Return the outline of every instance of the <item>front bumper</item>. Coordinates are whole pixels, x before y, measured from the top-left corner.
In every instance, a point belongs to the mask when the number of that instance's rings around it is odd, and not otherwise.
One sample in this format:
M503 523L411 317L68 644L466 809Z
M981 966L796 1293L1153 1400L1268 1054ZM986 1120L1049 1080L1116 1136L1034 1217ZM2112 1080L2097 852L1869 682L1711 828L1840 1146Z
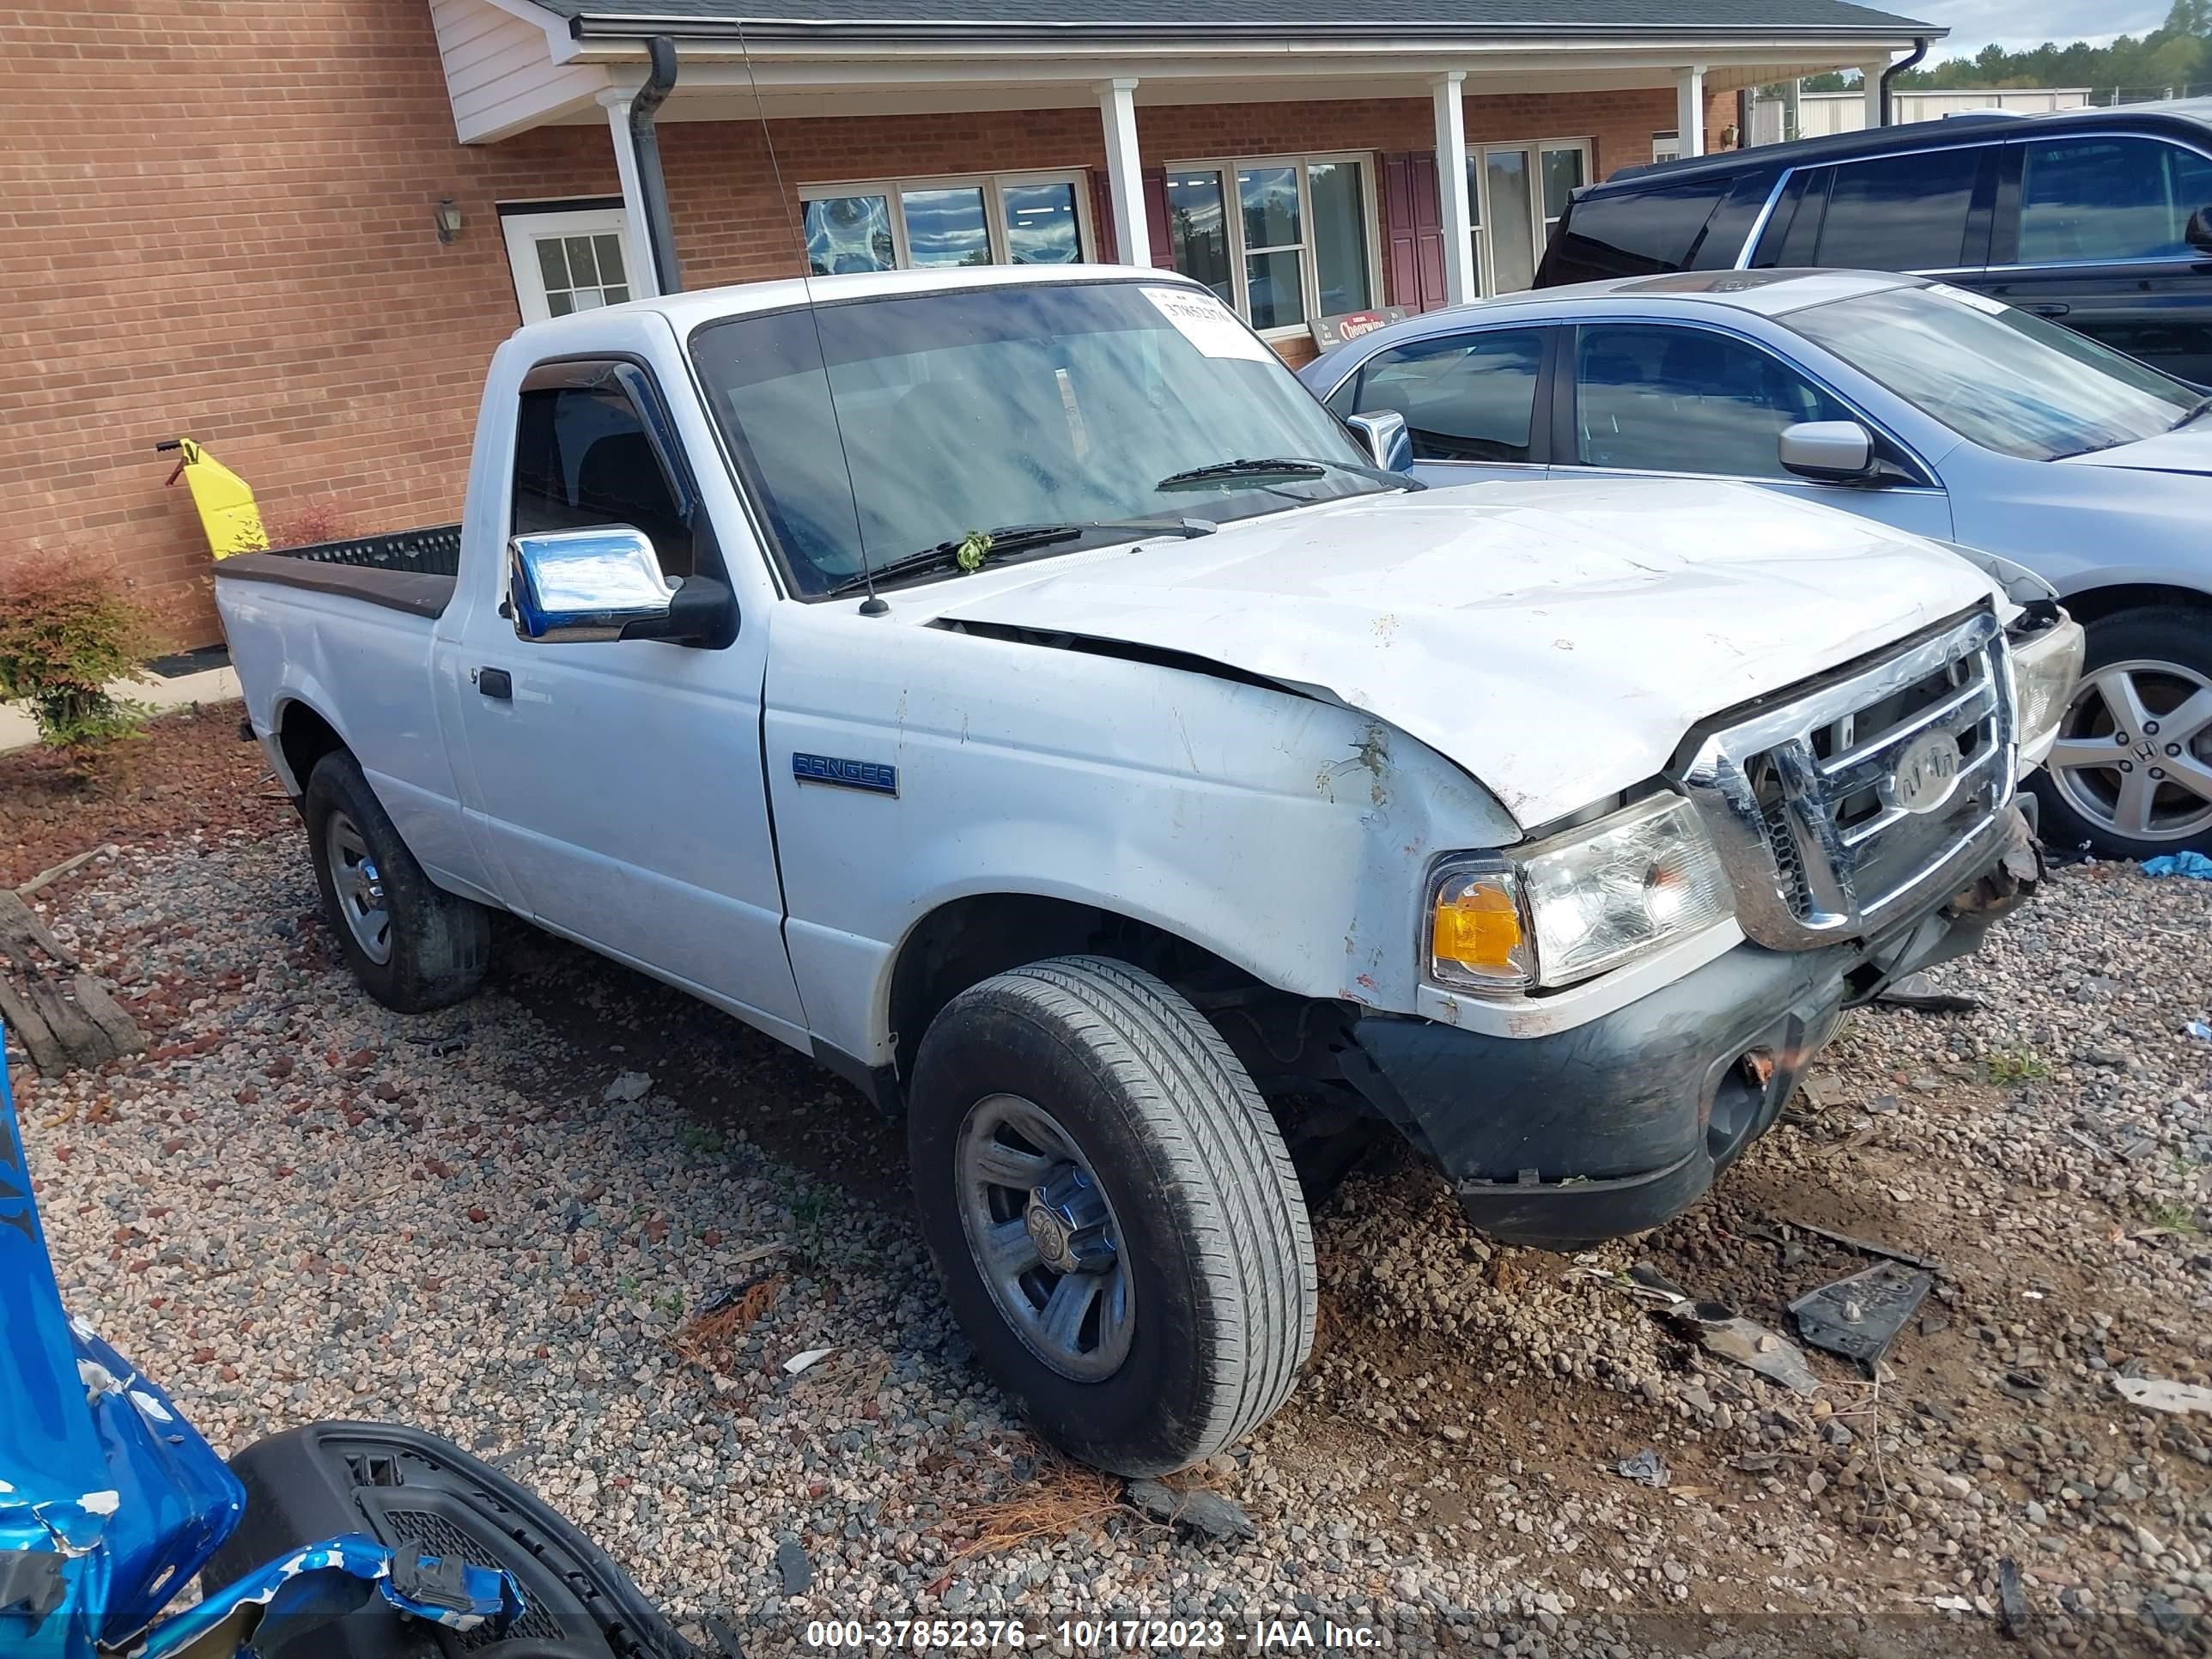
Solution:
M1343 1070L1376 1109L1438 1164L1476 1226L1508 1243L1572 1248L1653 1227L1688 1206L1777 1118L1811 1059L1835 1032L1842 1013L1901 975L1972 951L1989 926L2033 893L2042 867L2027 823L2014 807L1996 855L1966 887L1892 926L1880 939L1785 952L1745 943L1664 988L1579 1026L1540 1037L1516 1038L1474 1032L1424 1019L1370 1013L1357 1021Z

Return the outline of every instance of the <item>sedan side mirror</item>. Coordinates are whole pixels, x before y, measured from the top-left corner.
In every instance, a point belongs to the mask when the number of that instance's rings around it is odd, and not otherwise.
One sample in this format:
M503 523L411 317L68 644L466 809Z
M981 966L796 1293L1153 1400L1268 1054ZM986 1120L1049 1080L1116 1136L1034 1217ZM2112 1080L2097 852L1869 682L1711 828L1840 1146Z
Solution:
M519 535L509 542L509 587L515 631L519 638L536 644L644 639L714 646L726 645L735 636L736 606L726 585L694 574L670 586L649 538L629 526L610 526L598 528Z
M2212 254L2212 208L2203 208L2193 213L2188 222L2185 232L2185 240L2192 248L2208 254Z
M1871 477L1875 468L1873 436L1865 427L1852 420L1797 422L1783 430L1778 441L1780 466L1796 476L1823 482L1856 482Z
M1345 423L1366 451L1376 466L1393 471L1410 471L1413 459L1409 433L1404 415L1387 410L1347 416Z

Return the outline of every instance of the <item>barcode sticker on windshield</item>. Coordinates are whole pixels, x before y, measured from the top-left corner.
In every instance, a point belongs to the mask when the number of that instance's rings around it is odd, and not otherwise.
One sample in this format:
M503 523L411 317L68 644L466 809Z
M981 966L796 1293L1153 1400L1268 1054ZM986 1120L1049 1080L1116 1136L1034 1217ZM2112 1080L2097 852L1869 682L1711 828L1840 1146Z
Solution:
M1991 315L2002 314L2009 308L2004 303L1981 294L1939 283L1932 283L1928 286L1930 291Z
M1271 350L1247 328L1240 319L1211 293L1185 289L1146 286L1141 290L1164 317L1201 353L1211 357L1269 361L1274 356Z

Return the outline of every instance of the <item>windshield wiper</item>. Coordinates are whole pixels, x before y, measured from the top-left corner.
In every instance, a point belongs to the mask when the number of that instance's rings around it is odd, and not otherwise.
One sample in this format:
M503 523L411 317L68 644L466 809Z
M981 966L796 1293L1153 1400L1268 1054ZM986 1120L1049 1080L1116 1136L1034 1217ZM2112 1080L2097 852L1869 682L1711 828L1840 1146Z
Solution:
M2169 430L2177 430L2191 423L2202 416L2212 410L2212 395L2200 398L2182 414Z
M1318 478L1332 469L1409 489L1420 488L1419 482L1405 475L1376 467L1330 459L1304 457L1270 457L1228 459L1171 474L1154 483L1155 490L1166 491L1244 479L1291 481Z
M1012 525L945 541L842 580L826 591L829 598L866 590L870 585L928 573L948 567L965 570L980 568L1009 555L1100 534L1134 538L1161 535L1187 538L1212 533L1217 526L1203 520L1185 519L1182 520L1142 520ZM963 562L963 549L973 564Z

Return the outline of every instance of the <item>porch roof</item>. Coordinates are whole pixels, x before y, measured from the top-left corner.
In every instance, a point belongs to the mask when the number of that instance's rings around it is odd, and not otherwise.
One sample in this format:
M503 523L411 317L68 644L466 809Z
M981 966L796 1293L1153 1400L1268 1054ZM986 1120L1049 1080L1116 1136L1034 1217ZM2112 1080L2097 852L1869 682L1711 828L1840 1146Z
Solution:
M1241 34L1260 30L1297 35L1312 31L1379 35L1474 32L1544 37L1594 33L1644 39L1744 33L1766 40L1795 35L1938 38L1946 28L1841 0L1395 0L1366 8L1340 0L1217 0L1199 16L1184 0L534 0L567 22L574 39L634 38L656 33L693 38L732 35L738 30L966 31L994 35L1006 33Z

